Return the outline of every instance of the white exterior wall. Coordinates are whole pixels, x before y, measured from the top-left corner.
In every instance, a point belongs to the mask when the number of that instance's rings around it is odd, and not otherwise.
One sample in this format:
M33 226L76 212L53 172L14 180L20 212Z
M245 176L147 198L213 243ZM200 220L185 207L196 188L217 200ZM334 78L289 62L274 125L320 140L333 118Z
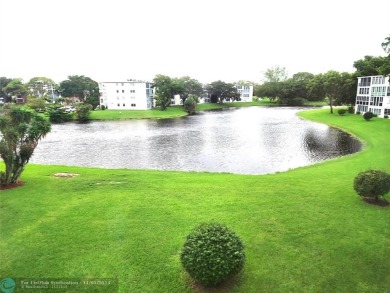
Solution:
M151 87L151 83L140 81L122 81L118 82L99 82L100 100L100 105L103 105L109 109L116 110L142 110L151 109L153 106L153 95Z
M355 111L363 114L369 111L383 118L386 115L390 116L390 87L388 77L380 76L367 76L363 77L358 77L358 82L356 98L355 107Z
M182 105L181 100L182 102L181 97L179 94L176 94L172 100L171 98L171 105Z
M253 98L253 86L251 85L236 85L237 90L240 94L240 98L242 102L252 102Z

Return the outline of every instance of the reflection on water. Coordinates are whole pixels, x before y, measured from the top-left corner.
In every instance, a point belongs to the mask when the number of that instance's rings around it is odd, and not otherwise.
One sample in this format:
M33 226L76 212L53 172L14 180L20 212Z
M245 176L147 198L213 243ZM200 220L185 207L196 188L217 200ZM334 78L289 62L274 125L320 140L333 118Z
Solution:
M215 111L203 112L193 116L172 119L154 120L141 120L94 122L87 124L72 124L53 125L52 131L39 144L32 158L32 163L69 165L112 168L149 169L224 172L246 174L267 174L307 165L331 158L356 152L361 148L361 143L349 135L336 129L324 125L303 120L296 116L298 108L250 107Z

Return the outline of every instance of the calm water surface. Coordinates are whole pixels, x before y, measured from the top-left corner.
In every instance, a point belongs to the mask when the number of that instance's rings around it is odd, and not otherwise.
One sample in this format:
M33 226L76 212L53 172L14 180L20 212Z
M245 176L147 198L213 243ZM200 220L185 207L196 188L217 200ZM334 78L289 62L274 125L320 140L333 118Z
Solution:
M307 165L359 151L362 144L348 134L322 124L301 120L296 114L300 108L250 107L213 111L206 111L193 116L173 119L155 120L138 120L99 122L94 122L87 124L67 124L53 125L52 130L39 144L30 162L42 164L53 164L111 168L174 170L224 172L246 174L267 174Z

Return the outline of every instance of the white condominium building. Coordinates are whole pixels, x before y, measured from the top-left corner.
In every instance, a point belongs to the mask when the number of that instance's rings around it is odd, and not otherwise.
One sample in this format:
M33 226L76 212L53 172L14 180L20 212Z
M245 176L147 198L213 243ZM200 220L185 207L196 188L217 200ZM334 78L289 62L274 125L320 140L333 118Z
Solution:
M240 101L245 102L252 102L253 98L253 86L251 85L236 85L237 90L240 95Z
M108 82L99 82L100 102L100 106L104 106L109 109L134 110L142 110L151 109L153 106L153 92L152 83L143 81L127 80L128 81Z
M366 112L371 112L379 117L390 116L390 91L389 78L384 76L367 76L363 77L358 77L358 81L357 92L356 98L355 111L363 114Z

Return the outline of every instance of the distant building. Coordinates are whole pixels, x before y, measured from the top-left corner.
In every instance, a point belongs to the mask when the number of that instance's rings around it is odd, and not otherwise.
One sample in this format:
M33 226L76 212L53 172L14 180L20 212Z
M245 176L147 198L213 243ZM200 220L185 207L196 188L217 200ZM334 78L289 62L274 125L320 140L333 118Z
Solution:
M253 98L253 85L235 85L235 86L240 94L240 101L245 102L252 102Z
M244 102L252 102L253 98L253 86L251 85L239 85L237 84L233 86L237 89L237 90L240 95L239 100L239 101ZM210 102L210 98L207 92L208 86L208 84L203 84L204 94L200 97L199 98L199 103L208 103ZM171 99L171 105L182 105L182 101L180 95L174 95L174 98Z
M358 81L357 92L356 98L355 111L363 114L366 112L371 112L383 118L386 115L390 116L390 87L388 77L382 76L366 76L364 77L358 77Z
M58 92L55 88L53 84L44 81L38 80L33 84L29 86L29 90L32 95L39 98L47 98L52 100L53 102L59 97Z
M142 110L151 109L153 106L153 93L152 84L149 82L132 80L126 80L128 81L108 82L99 82L100 102L100 106L104 106L109 109L134 110Z

